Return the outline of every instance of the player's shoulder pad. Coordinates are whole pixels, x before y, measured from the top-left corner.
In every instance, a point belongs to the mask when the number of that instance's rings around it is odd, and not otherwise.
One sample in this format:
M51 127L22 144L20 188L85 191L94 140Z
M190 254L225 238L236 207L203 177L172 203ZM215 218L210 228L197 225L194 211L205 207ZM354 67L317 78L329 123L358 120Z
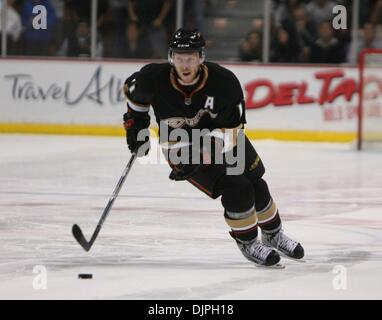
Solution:
M144 66L137 72L136 72L126 79L125 84L129 84L132 81L144 81L142 82L150 81L153 79L158 79L159 76L164 73L168 72L171 68L170 64L168 63L151 63Z
M228 82L230 83L234 82L238 82L238 80L235 74L230 70L216 63L210 62L205 62L206 67L207 66L209 74L214 80L217 79L222 79L218 82L226 83Z
M235 74L230 70L218 64L211 62L206 62L205 64L208 69L208 73L209 81L211 82L212 86L216 88L221 94L226 95L228 100L232 100L234 102L240 102L243 98L243 92L239 81Z
M140 71L139 72L143 75L150 77L155 77L159 76L163 73L170 72L168 71L172 68L171 67L169 63L151 63L142 67Z
M125 95L133 100L148 103L151 98L155 93L156 86L153 86L153 83L161 83L162 78L169 74L171 67L169 63L151 63L144 66L138 71L134 73L125 80L124 85L124 89ZM131 93L134 87L134 94Z

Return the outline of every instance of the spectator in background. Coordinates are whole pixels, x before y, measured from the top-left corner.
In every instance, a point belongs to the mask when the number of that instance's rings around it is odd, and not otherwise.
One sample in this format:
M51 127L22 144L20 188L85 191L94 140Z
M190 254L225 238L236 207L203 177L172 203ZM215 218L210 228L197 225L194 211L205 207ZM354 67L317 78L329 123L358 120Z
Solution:
M300 6L295 8L293 12L293 17L295 22L296 28L296 32L297 40L301 48L301 53L299 59L302 62L306 62L310 61L310 48L314 43L316 39L317 35L316 34L316 30L314 25L308 18L305 11L304 7Z
M65 4L65 0L51 0L52 6L54 7L56 15L59 20L62 19L63 15L64 8Z
M203 35L204 31L204 19L206 4L206 0L185 0L184 7L184 11L183 15L186 28L190 30L194 29L198 29Z
M166 31L164 24L166 18L171 8L171 0L129 0L128 5L129 17L131 23L136 23L139 29L140 37L140 41L143 41L150 53L150 58L161 59L167 57L168 43Z
M80 21L77 26L75 33L67 37L64 41L60 50L60 54L71 57L91 57L91 40L90 27L88 21ZM103 47L101 41L97 41L96 52L96 57L102 57Z
M62 0L64 1L66 5L68 5L72 6L75 10L78 16L81 20L87 21L91 21L91 16L92 0ZM98 0L97 13L97 18L99 19L102 15L104 13L109 9L109 0Z
M317 29L318 28L322 22L332 20L333 16L333 9L336 4L335 2L328 0L313 0L313 1L307 4L306 7L306 12L308 13L309 17L315 25Z
M118 44L118 48L116 49L114 57L119 58L125 58L130 59L134 58L141 59L150 58L150 53L144 45L144 42L140 41L140 36L138 26L134 23L130 23L126 28L124 35L126 36Z
M98 0L97 13L97 38L102 40L102 42L96 44L98 48L102 47L102 50L98 50L96 54L98 56L100 51L102 51L102 57L112 57L115 39L117 35L117 32L125 32L117 30L117 20L113 15L113 7L109 4L109 0ZM89 21L91 21L91 8L92 0L64 0L65 6L67 8L69 7L73 14L69 14L73 17L66 20L67 24L69 31L71 21L73 21L71 28L75 35L77 28L78 20L85 21L90 25ZM64 39L68 38L65 34ZM62 49L59 53L62 54ZM74 20L77 19L77 22Z
M115 22L115 33L123 35L126 29L126 19L128 16L127 4L127 0L109 0L110 8L113 19Z
M319 26L318 33L319 31L319 37L316 41L311 48L311 62L316 63L341 63L345 61L345 51L343 47L339 41L334 37L334 29L333 31L331 20L330 21L322 22Z
M359 27L362 29L365 24L366 22L367 24L370 20L371 11L373 10L375 0L363 0L360 2L361 4L359 7ZM378 1L380 0L376 0Z
M284 23L286 22L284 21L293 21L293 11L297 8L301 7L301 1L299 0L285 0L284 2L280 3L277 7L275 11L274 18L276 28L285 27Z
M110 55L117 58L122 56L125 42L125 36L127 24L128 11L127 8L127 0L109 0L110 10L110 15L114 25L113 35L111 37L112 43L106 45L112 48Z
M116 42L121 35L123 35L123 31L119 31L117 34L117 22L114 18L111 8L106 4L103 11L101 11L97 21L97 36L103 39L104 48L103 53L103 57L109 58L113 56L113 52Z
M54 49L52 45L53 39L56 31L57 19L54 8L49 0L25 0L21 15L22 23L24 27L23 39L24 43L24 52L26 55L41 56L51 55L55 54ZM36 15L33 12L33 7L37 5L42 5L46 8L47 12L47 29L41 29L37 30L33 28L33 20Z
M377 0L371 12L370 21L373 25L382 24L382 0Z
M346 56L348 51L349 51L352 35L351 37L352 23L352 0L341 0L341 4L346 7L346 12L347 20L348 24L346 29L341 29L335 30L335 36L338 40L343 48L345 60L346 60ZM360 3L360 7L362 7L362 0ZM331 18L333 19L334 14Z
M358 45L356 49L354 46L354 41L352 44L350 49L348 53L348 62L355 64L358 60L358 56L361 50L367 48L382 48L382 41L377 39L376 34L376 29L374 25L370 23L366 23L364 26L363 30L361 32L361 36L358 40Z
M300 0L287 0L280 5L276 11L275 18L276 34L272 37L278 39L273 45L279 47L280 50L286 50L285 44L280 43L281 38L288 37L288 42L287 47L292 50L292 54L298 54L298 56L293 59L295 61L287 61L290 62L298 62L301 60L302 52L303 45L299 38L299 33L295 15L295 11L300 9L303 10L303 6ZM288 53L286 52L281 54L281 56L279 56L276 51L277 59L281 59L282 56L287 57ZM287 34L282 35L285 31Z
M261 34L260 32L255 30L248 33L245 39L241 44L239 48L239 59L242 61L262 61L262 39Z
M63 15L61 20L59 24L59 35L59 47L63 48L62 47L63 42L70 37L76 33L77 26L79 22L79 17L75 6L69 1L65 3L63 10ZM65 55L60 51L62 50L59 50L58 55Z
M276 33L276 38L272 44L271 48L270 57L270 62L277 62L284 63L288 62L290 63L294 62L298 62L298 60L300 55L301 49L298 43L291 40L290 34L283 28L279 28Z
M18 40L19 40L22 29L21 19L19 13L14 9L13 5L15 1L13 0L2 0L6 2L7 10L6 27L5 31L7 35L7 54L11 55L16 53L16 45ZM1 39L3 30L2 29L2 21L1 21L3 5L2 1L0 1L0 52L2 48Z

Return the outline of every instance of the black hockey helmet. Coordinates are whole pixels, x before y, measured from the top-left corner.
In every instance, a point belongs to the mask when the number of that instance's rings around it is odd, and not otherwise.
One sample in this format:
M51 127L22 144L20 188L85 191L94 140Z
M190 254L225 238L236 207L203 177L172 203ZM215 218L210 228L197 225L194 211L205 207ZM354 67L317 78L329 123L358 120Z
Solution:
M201 59L203 64L205 57L205 53L204 49L205 45L205 41L203 37L200 32L196 29L192 30L187 30L180 27L174 34L170 42L168 54L168 59L171 64L173 64L172 55L175 52L195 52L195 51L199 52Z

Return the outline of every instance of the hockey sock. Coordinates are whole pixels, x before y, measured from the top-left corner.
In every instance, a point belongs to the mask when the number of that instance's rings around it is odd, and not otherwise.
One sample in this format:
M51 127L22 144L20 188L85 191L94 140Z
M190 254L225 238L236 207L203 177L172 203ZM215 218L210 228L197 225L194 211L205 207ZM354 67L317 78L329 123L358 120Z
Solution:
M268 234L272 234L276 233L281 230L281 219L279 215L276 203L273 200L266 182L264 179L258 179L253 183L255 195L255 206L256 212L258 219L258 224L262 231Z
M226 211L224 216L225 216L226 223L230 226L231 230L230 234L234 239L238 239L244 241L249 241L253 240L257 237L258 233L257 222L257 216L253 207L245 212L237 213L239 212L232 212Z
M261 231L268 234L274 234L280 231L282 226L276 203L274 202L272 198L271 198L267 206L261 210L256 212L257 214L259 227L263 230Z

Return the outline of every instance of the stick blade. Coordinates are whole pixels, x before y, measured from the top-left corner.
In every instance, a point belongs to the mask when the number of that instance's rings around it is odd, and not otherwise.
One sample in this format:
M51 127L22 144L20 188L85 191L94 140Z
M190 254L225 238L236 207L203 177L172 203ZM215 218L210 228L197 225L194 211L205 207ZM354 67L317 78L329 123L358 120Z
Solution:
M89 251L91 246L90 244L85 238L80 228L76 223L72 228L72 233L74 237L77 241L82 247L85 251Z

